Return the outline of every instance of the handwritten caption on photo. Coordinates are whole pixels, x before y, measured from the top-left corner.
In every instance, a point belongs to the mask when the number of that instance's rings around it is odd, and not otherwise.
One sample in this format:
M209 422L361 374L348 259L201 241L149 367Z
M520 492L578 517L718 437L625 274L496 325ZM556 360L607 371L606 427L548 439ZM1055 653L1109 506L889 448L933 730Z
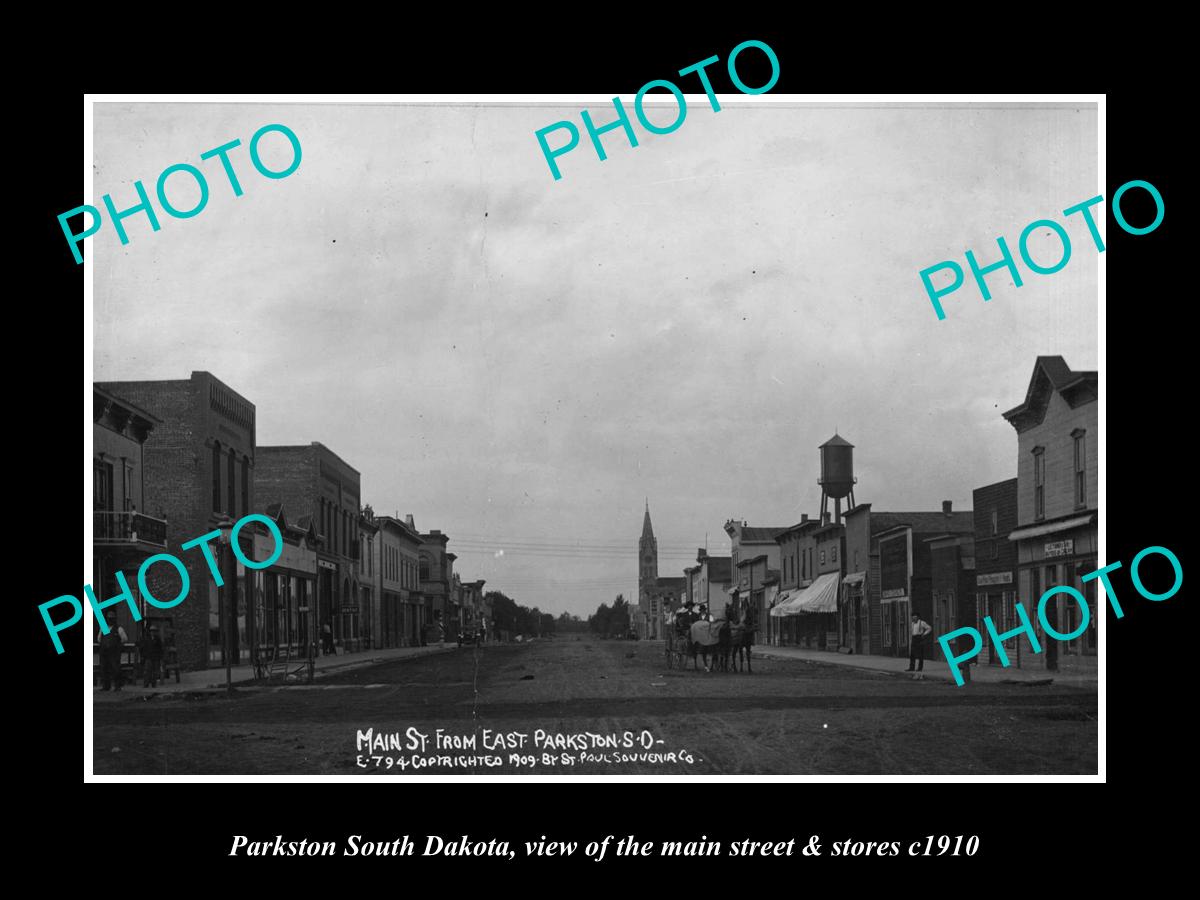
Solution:
M544 835L537 841L511 842L494 838L484 840L464 834L456 838L434 835L424 836L423 852L417 853L418 843L407 835L387 840L370 839L358 834L348 836L343 844L337 841L293 840L277 834L273 839L257 840L243 834L233 835L229 856L259 857L298 856L391 857L415 856L492 857L511 862L521 850L526 858L576 856L581 847L586 858L599 862L610 857L646 857L681 858L722 856L737 857L789 857L795 855L810 857L899 857L974 856L981 847L978 835L928 835L917 841L865 841L846 838L826 844L821 835L766 841L746 839L724 843L701 834L698 839L671 841L640 840L633 834L618 839L614 834L590 842L550 840Z
M410 727L403 732L383 732L370 728L356 731L356 765L360 768L406 771L412 769L535 768L566 768L587 764L690 765L703 760L686 749L667 749L664 742L648 730L605 733L581 732L561 733L538 729L531 731L496 731L489 728L462 734L438 728L429 733Z

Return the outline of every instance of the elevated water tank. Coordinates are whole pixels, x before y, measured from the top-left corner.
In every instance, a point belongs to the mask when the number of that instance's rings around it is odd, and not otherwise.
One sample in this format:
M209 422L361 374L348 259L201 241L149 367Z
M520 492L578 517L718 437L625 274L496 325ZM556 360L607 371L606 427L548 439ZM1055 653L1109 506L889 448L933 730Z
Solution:
M821 462L821 473L819 483L828 497L836 499L844 498L852 492L855 481L853 474L853 445L836 434L832 438L820 446Z

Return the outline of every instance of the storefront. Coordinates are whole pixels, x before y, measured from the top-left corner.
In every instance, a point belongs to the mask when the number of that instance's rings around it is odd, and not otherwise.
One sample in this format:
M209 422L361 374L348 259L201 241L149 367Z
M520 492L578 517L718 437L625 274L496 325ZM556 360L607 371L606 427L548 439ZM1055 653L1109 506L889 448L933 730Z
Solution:
M977 629L981 635L989 634L983 620L989 617L998 633L1005 633L1018 625L1014 608L1016 600L1013 570L1006 570L976 574L976 585ZM1005 642L1004 647L1011 666L1020 666L1023 657L1029 652L1027 642L1012 640ZM980 659L991 665L1002 665L1001 660L993 641L987 639Z
M843 600L841 605L840 626L840 644L851 652L860 654L869 652L869 624L865 591L866 572L858 572L847 575L842 581Z
M284 536L283 546L276 562L265 570L244 569L239 562L239 580L244 577L250 582L253 608L252 629L253 663L267 667L271 662L306 659L318 652L319 631L316 620L315 601L317 563L310 536L293 530L280 517L277 521ZM254 534L253 559L268 559L275 548L275 539L263 528Z
M840 579L838 573L828 573L819 577L807 588L793 590L770 610L772 619L780 620L783 642L810 649L836 650L838 646L837 617L837 601Z
M1041 642L1046 668L1050 670L1094 664L1098 644L1097 633L1096 579L1085 582L1081 579L1098 568L1098 531L1095 512L1014 530L1008 539L1017 543L1018 561L1018 591ZM1088 623L1078 636L1067 641L1056 640L1046 635L1036 611L1042 594L1054 586L1070 586L1086 598ZM1059 634L1071 634L1080 629L1084 614L1078 603L1068 595L1059 594L1047 601L1044 618ZM1031 649L1024 645L1023 649L1027 654Z
M881 654L907 657L910 631L908 627L913 606L911 593L912 553L912 532L905 527L880 536L879 542L881 642Z

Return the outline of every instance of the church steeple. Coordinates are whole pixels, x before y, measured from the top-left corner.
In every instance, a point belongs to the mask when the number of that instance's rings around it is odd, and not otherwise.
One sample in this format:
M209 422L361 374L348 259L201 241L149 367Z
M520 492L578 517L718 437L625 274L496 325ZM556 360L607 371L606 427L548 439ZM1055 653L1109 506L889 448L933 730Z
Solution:
M647 498L645 510L642 535L639 541L639 594L641 599L645 592L654 587L658 578L657 565L657 542L654 536L649 511Z

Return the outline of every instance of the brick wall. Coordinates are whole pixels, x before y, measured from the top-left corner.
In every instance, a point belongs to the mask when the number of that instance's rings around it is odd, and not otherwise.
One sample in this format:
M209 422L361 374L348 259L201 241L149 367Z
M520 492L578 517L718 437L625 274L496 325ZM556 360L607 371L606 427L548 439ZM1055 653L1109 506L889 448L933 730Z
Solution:
M190 583L186 599L168 611L151 607L146 614L170 617L180 664L184 670L207 668L209 655L210 607L216 588L211 571L198 547L184 551L181 546L214 529L215 519L212 500L212 442L219 441L222 448L220 463L222 511L227 505L227 463L229 447L235 451L235 508L229 513L234 520L254 508L253 467L249 486L249 510L242 511L242 458L254 456L254 407L208 373L194 372L188 380L105 383L99 386L152 412L163 421L151 433L144 447L146 513L167 518L167 552L184 562ZM157 563L147 573L147 587L155 597L167 602L179 593L182 579L169 563ZM226 398L234 397L241 407L236 419L212 408L210 389L215 383ZM224 582L233 589L237 581L232 555L226 551ZM136 592L136 571L125 573ZM214 554L219 542L213 541Z

